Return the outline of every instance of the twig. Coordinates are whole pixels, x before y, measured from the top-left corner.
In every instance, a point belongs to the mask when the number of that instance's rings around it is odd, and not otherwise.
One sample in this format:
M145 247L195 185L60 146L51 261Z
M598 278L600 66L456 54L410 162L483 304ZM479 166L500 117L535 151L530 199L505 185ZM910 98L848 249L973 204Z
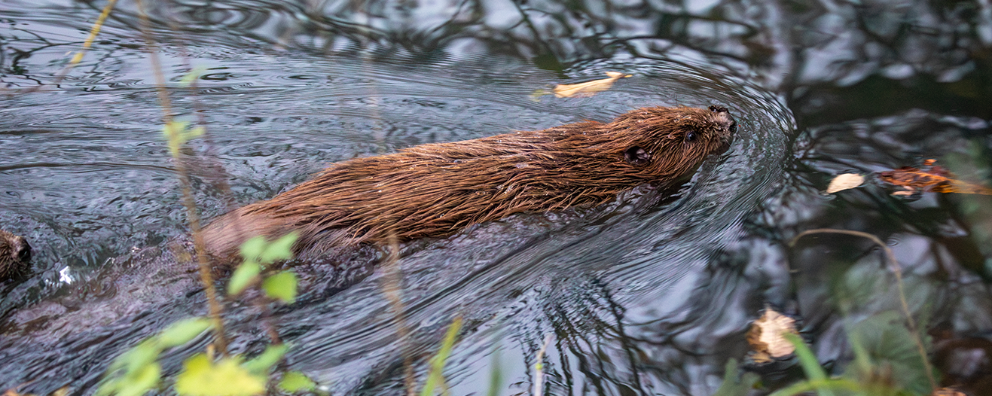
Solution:
M65 68L63 75L69 71L82 60L85 52L91 47L92 43L98 34L105 20L116 3L116 0L109 0L91 29L90 34L84 42L83 46L70 61L69 65Z
M205 248L205 244L185 163L180 159L176 157L176 167L179 174L182 187L183 203L187 210L194 241L194 246L198 262L201 281L205 289L209 310L209 314L214 326L215 343L222 356L227 356L226 341L223 322L221 318L221 309L214 286L209 263ZM145 37L146 45L152 65L152 70L156 80L156 88L163 111L163 122L168 126L172 121L172 109L166 86L165 79L161 69L161 64L157 54L157 46L151 34L150 21L141 0L136 0L142 24L142 30Z
M414 371L413 366L413 358L408 338L410 330L406 321L405 308L402 299L402 288L401 283L402 275L398 264L399 248L395 233L390 232L388 236L389 243L386 261L383 266L384 272L382 288L385 295L390 304L395 316L397 331L401 344L401 352L404 358L404 371L406 392L407 396L412 396L416 395Z
M897 288L902 310L905 316L914 342L920 355L928 379L933 390L937 390L937 384L932 372L932 368L928 359L927 354L919 335L915 321L909 309L904 289L901 267L895 257L890 247L877 237L871 234L859 231L835 229L828 229L814 229L803 231L792 239L789 243L790 248L794 246L797 240L805 236L813 234L840 234L860 237L868 239L877 245L882 248L883 254L897 281Z
M552 338L552 334L547 334L545 338L542 346L538 352L536 359L537 361L535 365L535 376L533 394L535 396L542 396L543 390L543 358L546 350Z
M104 22L115 5L116 0L109 0L102 10L100 14L92 27L88 36L84 41L83 45L79 51L70 59L69 64L56 74L54 80L51 85L58 86L65 77L83 58L85 53L91 46L101 29ZM25 93L36 92L44 88L45 84L21 91Z

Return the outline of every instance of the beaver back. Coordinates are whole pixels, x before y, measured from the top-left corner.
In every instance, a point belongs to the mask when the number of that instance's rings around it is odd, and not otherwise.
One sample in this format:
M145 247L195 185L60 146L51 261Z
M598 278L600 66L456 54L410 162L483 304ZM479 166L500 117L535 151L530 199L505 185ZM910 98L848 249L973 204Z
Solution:
M310 180L267 201L257 202L225 215L204 229L209 252L220 257L232 255L243 240L256 234L272 238L294 230L301 233L295 249L323 249L361 242L383 242L392 235L400 241L426 237L448 236L468 226L522 212L554 211L580 205L593 206L613 200L619 192L650 182L663 187L684 181L709 154L725 151L737 126L725 108L654 107L632 110L607 123L588 121L535 131L522 131L459 142L418 145L392 154L353 159L331 165Z

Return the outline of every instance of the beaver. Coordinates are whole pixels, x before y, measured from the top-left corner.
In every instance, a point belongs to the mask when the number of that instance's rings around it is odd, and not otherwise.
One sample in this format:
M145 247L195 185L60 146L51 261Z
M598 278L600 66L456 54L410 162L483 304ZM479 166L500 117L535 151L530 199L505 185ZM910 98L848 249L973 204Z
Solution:
M685 182L709 154L726 152L736 131L736 122L725 107L711 106L707 109L684 107L652 107L636 109L623 114L608 123L585 121L534 131L522 131L457 142L419 145L390 154L358 158L332 164L313 178L268 200L254 203L225 214L203 229L208 253L218 259L231 259L245 239L259 235L272 239L295 230L299 233L294 252L323 252L344 245L385 242L391 238L403 242L419 238L449 236L469 226L521 212L554 211L577 206L596 206L615 199L618 193L646 183L668 188Z
M0 228L0 282L22 276L27 273L30 267L29 263L31 255L31 247L23 237L15 235Z

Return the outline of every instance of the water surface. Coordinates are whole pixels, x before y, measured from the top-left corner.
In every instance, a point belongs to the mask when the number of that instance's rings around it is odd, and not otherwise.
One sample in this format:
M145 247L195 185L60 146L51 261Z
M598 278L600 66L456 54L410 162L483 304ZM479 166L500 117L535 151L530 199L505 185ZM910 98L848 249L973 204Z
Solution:
M981 223L960 215L963 198L930 196L905 201L874 185L830 197L820 192L836 172L877 171L960 155L981 166L989 132L988 102L992 16L978 5L899 2L883 5L716 2L709 4L505 2L378 3L233 1L224 3L156 2L150 11L167 78L174 83L193 65L206 68L195 89L170 88L175 115L183 120L204 122L210 137L191 144L197 205L206 219L285 190L331 162L427 143L463 140L590 119L604 121L633 108L658 105L727 106L741 124L731 150L708 160L672 197L641 187L600 208L545 214L524 214L481 225L447 239L418 241L404 248L399 264L409 338L397 337L397 317L383 293L386 274L372 252L352 258L358 269L347 273L316 264L298 267L305 287L298 303L275 311L280 332L293 346L287 362L338 394L400 394L404 382L402 350L412 350L419 379L451 320L460 315L466 324L445 372L453 394L485 393L494 366L503 372L502 395L530 392L534 359L546 335L553 335L546 359L547 394L710 394L719 386L726 360L745 356L745 327L767 303L804 317L805 331L823 362L847 360L835 288L844 273L877 280L878 295L862 296L855 317L897 308L897 299L884 286L891 278L868 243L839 237L812 238L790 250L785 243L801 230L822 227L862 230L888 241L906 268L913 310L926 308L964 334L990 331L987 252L982 246ZM0 101L0 225L29 239L35 248L34 275L23 283L2 285L0 349L0 389L36 380L24 390L43 394L65 385L90 392L111 359L174 320L206 311L195 277L172 264L188 230L176 170L160 133L162 116L134 2L121 2L83 62L55 86L69 51L77 49L103 3L15 2L0 4L0 79L6 88ZM235 351L260 352L267 340L254 311L232 304L229 322ZM592 98L534 97L537 89L600 78L606 70L634 75ZM200 344L166 355L165 370L174 370ZM980 166L963 167L966 176L981 179ZM217 186L219 178L230 184L230 195Z

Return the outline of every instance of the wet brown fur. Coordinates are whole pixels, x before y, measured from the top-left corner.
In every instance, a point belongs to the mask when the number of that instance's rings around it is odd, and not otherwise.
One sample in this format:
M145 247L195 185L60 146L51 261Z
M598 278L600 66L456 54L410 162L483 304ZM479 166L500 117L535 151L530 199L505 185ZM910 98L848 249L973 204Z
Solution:
M30 262L31 248L24 238L0 229L0 282L21 276L27 273L30 267L29 260Z
M333 164L310 180L267 201L256 202L220 217L204 230L209 252L220 258L233 256L242 241L259 234L272 239L293 230L301 232L295 250L318 251L361 242L383 243L392 232L400 241L450 235L468 226L522 212L555 211L578 205L599 205L613 200L620 192L649 182L664 187L684 181L710 153L726 151L736 124L726 109L712 106L708 109L655 107L637 109L621 115L609 123L587 121L536 131L524 131L459 142L418 145L392 154L354 159Z

